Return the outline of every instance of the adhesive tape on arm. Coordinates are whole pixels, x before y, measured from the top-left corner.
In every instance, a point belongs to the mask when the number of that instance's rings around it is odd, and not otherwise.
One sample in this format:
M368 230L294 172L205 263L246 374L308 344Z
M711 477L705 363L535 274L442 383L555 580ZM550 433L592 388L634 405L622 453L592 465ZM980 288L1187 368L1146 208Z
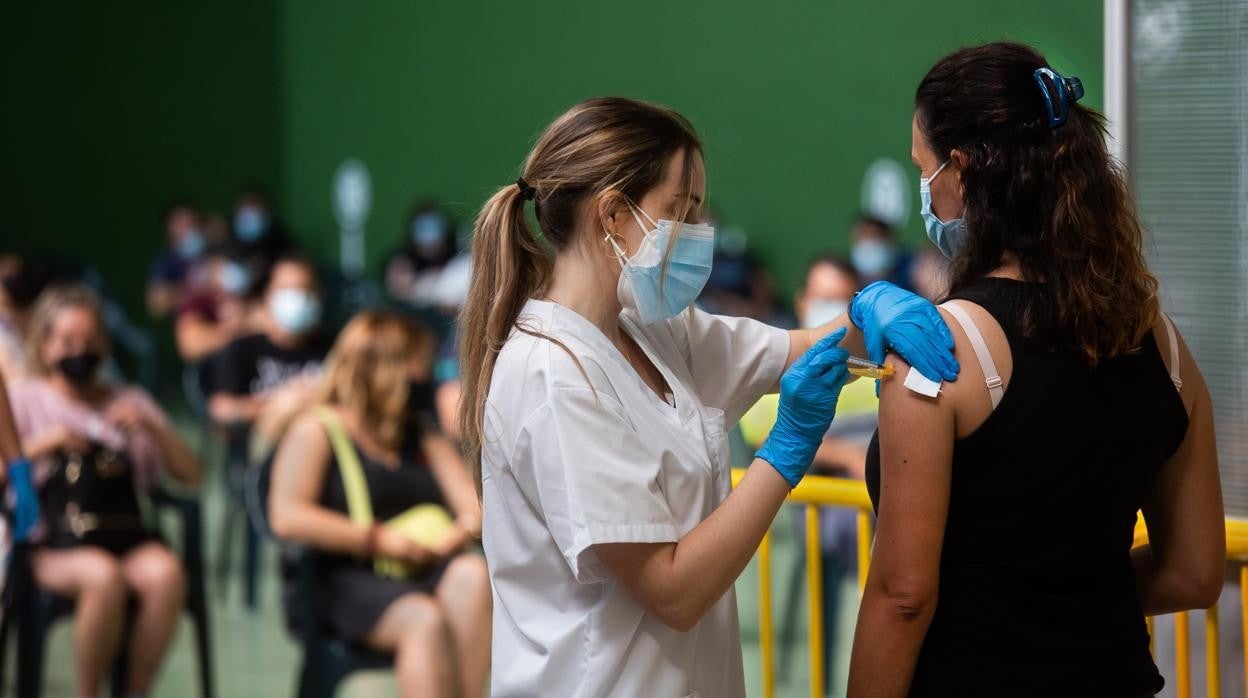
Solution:
M933 381L927 378L916 369L911 367L904 382L904 386L915 392L928 397L936 397L939 393L941 385L941 381Z

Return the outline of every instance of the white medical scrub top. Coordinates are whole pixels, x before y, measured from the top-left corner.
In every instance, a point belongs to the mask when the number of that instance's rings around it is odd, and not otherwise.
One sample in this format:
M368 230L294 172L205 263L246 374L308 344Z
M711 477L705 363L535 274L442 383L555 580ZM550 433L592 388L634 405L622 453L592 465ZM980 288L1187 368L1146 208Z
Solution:
M563 342L568 352L547 339L514 330L497 358L486 406L482 452L483 542L490 570L494 600L492 690L495 696L614 696L731 698L745 694L735 594L730 589L689 632L678 632L649 615L600 563L592 547L597 544L676 542L707 517L731 492L726 428L778 381L790 351L787 332L749 319L716 316L695 310L645 328L629 310L621 314L621 325L661 371L673 393L674 407L657 396L600 330L576 312L552 302L528 300L517 324Z

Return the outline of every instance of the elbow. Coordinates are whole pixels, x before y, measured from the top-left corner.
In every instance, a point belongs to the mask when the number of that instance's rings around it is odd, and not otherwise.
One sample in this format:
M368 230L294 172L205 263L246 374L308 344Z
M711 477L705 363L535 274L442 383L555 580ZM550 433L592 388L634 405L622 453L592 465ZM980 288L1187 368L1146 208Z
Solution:
M647 612L666 626L680 632L686 632L693 629L703 617L712 604L702 604L689 594L672 593L665 598L654 599L645 605Z
M1224 581L1222 565L1210 566L1199 574L1191 575L1186 584L1186 595L1192 608L1207 609L1215 605L1221 596Z
M930 580L904 577L902 578L881 580L879 587L880 596L889 614L897 620L907 624L930 621L935 611L938 595L938 585L935 579Z
M274 536L279 539L286 540L291 537L291 526L290 517L288 511L285 507L279 506L269 503L268 508L268 526Z

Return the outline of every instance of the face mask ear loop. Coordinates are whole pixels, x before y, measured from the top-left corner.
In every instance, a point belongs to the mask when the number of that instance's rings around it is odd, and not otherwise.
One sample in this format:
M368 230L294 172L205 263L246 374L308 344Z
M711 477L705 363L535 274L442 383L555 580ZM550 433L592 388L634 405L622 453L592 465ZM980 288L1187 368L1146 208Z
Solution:
M614 257L623 269L624 267L627 256L625 252L615 240L616 234L604 230L605 234L603 238L604 241L609 243L615 252Z
M630 211L639 227L644 235L648 235L652 231L657 230L659 227L657 222L653 219L643 210L635 204L629 201ZM651 226L648 229L638 215L639 212Z
M924 180L921 178L922 181L925 182L930 191L931 184L938 175L946 168L950 161L951 160L947 160L939 166L936 171L934 171L932 175Z

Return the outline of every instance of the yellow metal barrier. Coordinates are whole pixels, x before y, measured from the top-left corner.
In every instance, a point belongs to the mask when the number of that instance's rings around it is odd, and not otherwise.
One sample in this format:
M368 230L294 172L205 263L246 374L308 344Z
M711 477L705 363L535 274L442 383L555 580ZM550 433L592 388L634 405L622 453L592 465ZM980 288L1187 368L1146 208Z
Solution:
M818 506L838 506L858 509L857 525L859 590L864 588L869 566L873 539L871 502L863 484L859 481L808 475L792 490L787 502L805 506L805 558L808 601L809 653L811 683L810 695L817 698L824 695L823 645L824 641L821 554ZM774 697L775 630L771 607L772 566L771 536L767 533L758 549L760 647L763 697ZM1226 526L1228 560L1243 562L1240 573L1243 615L1242 624L1245 652L1245 677L1248 681L1248 520L1227 519ZM1176 663L1175 690L1178 698L1191 698L1190 631L1188 613L1178 613L1174 615ZM1205 668L1208 698L1218 698L1221 670L1219 652L1219 626L1216 605L1205 614ZM1142 518L1137 525L1136 542L1140 544L1148 541ZM737 468L732 475L734 487L740 480L745 471ZM1148 624L1151 636L1153 623L1150 617Z

